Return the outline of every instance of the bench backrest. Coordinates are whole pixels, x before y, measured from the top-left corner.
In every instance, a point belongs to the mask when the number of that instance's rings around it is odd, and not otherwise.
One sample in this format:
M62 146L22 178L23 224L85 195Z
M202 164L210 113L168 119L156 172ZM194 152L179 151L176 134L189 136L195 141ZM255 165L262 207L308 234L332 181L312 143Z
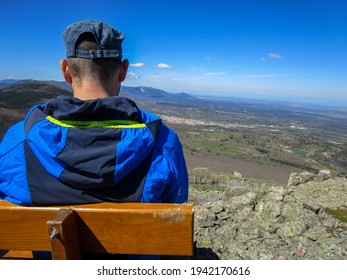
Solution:
M79 259L82 253L142 254L193 256L193 228L194 213L192 204L163 204L131 203L106 203L82 205L49 207L27 207L15 205L5 201L0 201L0 250L48 251L52 251L54 259Z

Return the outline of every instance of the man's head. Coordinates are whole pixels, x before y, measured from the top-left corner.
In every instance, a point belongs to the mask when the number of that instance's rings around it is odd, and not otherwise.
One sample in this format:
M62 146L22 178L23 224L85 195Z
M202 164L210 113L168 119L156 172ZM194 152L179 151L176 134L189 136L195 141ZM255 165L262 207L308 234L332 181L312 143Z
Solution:
M74 82L77 87L85 82L89 82L105 84L111 83L115 78L121 83L125 78L128 65L128 60L122 61L122 42L124 39L124 34L107 24L99 21L91 20L87 20L78 22L67 27L63 33L63 37L66 47L66 52L67 60L61 60L61 66L65 79L70 83Z

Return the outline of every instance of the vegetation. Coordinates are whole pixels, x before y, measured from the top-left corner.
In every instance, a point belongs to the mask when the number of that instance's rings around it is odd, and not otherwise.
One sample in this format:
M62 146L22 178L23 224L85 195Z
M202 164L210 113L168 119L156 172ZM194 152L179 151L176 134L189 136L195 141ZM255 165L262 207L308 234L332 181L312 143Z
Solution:
M340 221L344 223L347 223L347 209L334 209L326 208L325 211L327 213Z
M0 88L0 123L2 124L0 127L0 140L9 126L22 119L26 114L31 107L37 104L43 103L57 95L61 94L72 95L69 91L53 86L48 83L41 82L35 81L31 81L23 83L19 83L8 87Z

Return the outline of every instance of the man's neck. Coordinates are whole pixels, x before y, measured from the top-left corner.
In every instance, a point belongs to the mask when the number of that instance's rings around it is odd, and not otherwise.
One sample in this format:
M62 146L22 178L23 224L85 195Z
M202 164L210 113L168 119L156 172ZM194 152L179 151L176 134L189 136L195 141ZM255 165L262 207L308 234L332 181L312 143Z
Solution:
M77 85L74 83L72 83L73 92L74 96L75 97L81 100L90 100L100 98L104 98L113 96L117 96L119 92L120 85L114 84L108 83L110 84L103 84L95 82L84 81Z

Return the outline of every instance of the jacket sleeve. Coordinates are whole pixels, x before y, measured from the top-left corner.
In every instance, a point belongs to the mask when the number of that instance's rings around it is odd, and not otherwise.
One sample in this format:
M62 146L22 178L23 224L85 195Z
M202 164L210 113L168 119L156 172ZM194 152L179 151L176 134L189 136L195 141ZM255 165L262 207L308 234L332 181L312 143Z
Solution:
M165 145L164 154L168 161L170 173L168 183L162 196L162 202L173 203L182 203L187 202L188 198L188 187L189 183L188 178L188 174L185 160L182 146L176 133L172 129L168 128L169 132L167 142Z
M26 180L26 172L23 142L25 138L24 130L22 121L11 127L6 133L0 145L0 199L4 199L16 204L31 204L31 200L29 191Z

